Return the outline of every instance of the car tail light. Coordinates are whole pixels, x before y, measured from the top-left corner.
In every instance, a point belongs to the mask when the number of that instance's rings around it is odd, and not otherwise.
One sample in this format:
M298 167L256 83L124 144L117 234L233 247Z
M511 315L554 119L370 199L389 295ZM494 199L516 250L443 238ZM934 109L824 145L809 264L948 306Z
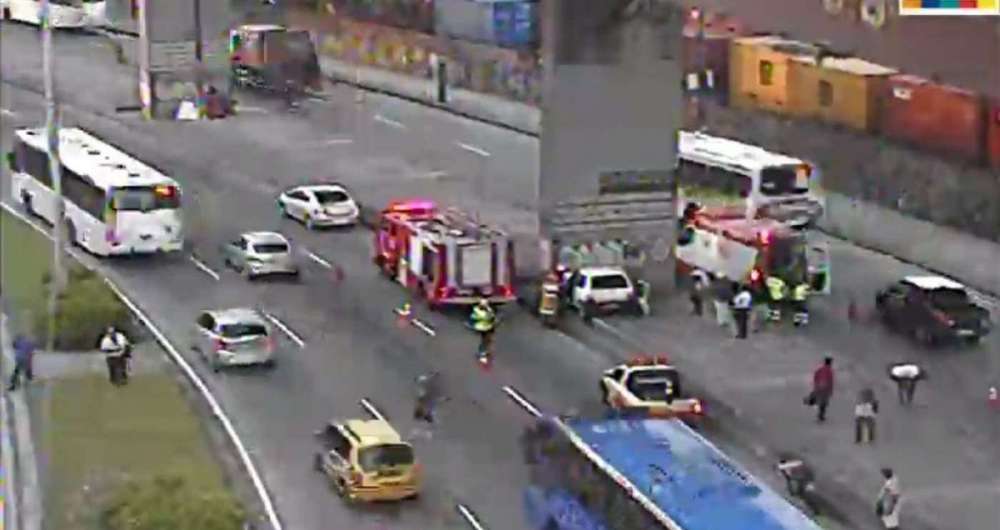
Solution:
M754 268L751 272L750 276L750 280L753 282L757 282L761 280L762 274L760 270L756 268Z
M701 401L699 400L694 400L693 406L692 407L692 411L694 414L701 415L704 413L704 407Z
M949 316L942 312L937 310L933 310L933 315L939 322L947 326L951 327L955 325L955 321L949 317Z
M498 294L502 297L510 297L513 292L512 288L508 285L503 285L498 288Z
M273 351L275 346L275 343L273 337L269 336L265 336L264 340L266 349L269 351Z
M452 297L456 295L457 291L454 287L439 287L437 290L437 298L440 299Z
M224 341L220 339L216 339L214 343L214 351L217 352L225 350L226 345Z

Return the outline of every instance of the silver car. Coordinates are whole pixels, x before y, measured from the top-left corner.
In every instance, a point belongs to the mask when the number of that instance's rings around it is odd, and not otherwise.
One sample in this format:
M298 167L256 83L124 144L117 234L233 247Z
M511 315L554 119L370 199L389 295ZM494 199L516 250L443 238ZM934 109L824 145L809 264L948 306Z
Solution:
M262 275L285 274L298 277L300 271L299 264L293 255L291 246L286 238L279 233L271 232L247 232L234 240L223 244L221 250L223 254L225 265L238 271L247 279L253 279Z
M191 349L199 353L215 372L226 366L264 365L269 367L275 364L275 346L271 327L265 317L257 310L241 308L202 311L198 316L191 334Z

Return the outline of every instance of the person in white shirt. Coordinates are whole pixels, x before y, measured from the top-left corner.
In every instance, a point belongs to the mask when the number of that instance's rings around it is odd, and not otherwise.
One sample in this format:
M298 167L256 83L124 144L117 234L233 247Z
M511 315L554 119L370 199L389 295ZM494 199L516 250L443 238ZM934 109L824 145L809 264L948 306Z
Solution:
M921 367L913 363L900 363L889 366L889 375L891 379L897 383L897 387L900 404L905 405L911 405L912 403L918 381L926 378L926 371Z
M879 492L876 502L876 515L880 517L883 525L887 530L899 530L900 509L902 502L900 486L898 478L891 468L882 468L882 474L885 481Z
M101 338L99 348L104 353L109 373L109 379L112 384L119 386L127 384L127 357L129 348L129 344L128 340L123 333L119 331L113 326L109 326L104 334Z
M859 392L858 399L855 408L855 441L858 445L864 442L870 443L874 443L876 438L876 417L879 405L872 388L864 388Z
M737 328L737 338L746 339L747 335L748 322L753 300L751 292L746 285L741 285L733 298L732 305L732 312Z

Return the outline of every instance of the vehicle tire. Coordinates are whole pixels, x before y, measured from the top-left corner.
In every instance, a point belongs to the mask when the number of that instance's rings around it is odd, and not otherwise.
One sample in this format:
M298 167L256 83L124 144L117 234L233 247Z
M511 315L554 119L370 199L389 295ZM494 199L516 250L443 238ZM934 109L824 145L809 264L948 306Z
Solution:
M78 245L77 234L76 228L72 222L66 219L64 226L65 241L69 247L73 247Z
M262 365L265 369L270 370L274 370L276 366L276 362L273 358L262 363Z
M971 337L967 337L963 339L965 346L970 347L978 346L981 341L982 337L980 336L975 336Z
M287 207L283 202L279 201L278 202L279 212L283 218L292 218L292 217L289 212L288 213Z
M609 397L609 392L607 387L603 381L599 383L602 401L604 405L610 406Z
M22 190L21 195L21 201L23 205L25 211L29 216L33 217L37 217L38 215L33 206L33 200L30 194Z
M334 487L337 495L346 500L348 496L347 493L347 487L342 478L339 477L334 480Z
M245 265L240 269L240 274L245 280L250 281L254 280L254 276L250 270L249 266Z
M6 7L4 7L2 11L2 13L0 13L0 19L5 20L10 20L11 16L10 9Z
M217 355L207 357L210 367L214 373L219 373L222 367L221 363Z
M319 453L315 453L313 461L313 467L315 471L319 472L323 472L322 461L322 455Z

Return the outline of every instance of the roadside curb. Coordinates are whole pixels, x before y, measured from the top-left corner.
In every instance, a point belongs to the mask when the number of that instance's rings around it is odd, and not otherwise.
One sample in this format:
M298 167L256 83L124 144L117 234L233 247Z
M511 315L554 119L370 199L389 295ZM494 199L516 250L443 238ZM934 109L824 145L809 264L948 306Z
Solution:
M264 482L243 441L236 432L233 422L224 411L221 405L195 370L182 356L141 308L125 294L119 286L100 270L82 260L76 250L69 248L65 251L76 261L89 270L101 276L106 284L130 311L146 328L166 352L171 361L179 368L205 401L225 432L253 486L258 498L262 505L272 530L285 530L274 505L274 501ZM7 212L51 240L52 236L40 226L6 203L0 201L0 207ZM32 527L25 525L24 530L40 530L40 526Z
M5 504L4 522L13 530L42 530L43 494L39 481L37 461L34 443L32 436L30 412L23 393L28 389L29 382L14 392L8 392L5 387L0 393L0 410L3 416L3 435L0 440L3 445L4 497L10 496L10 502ZM0 347L5 365L13 365L13 356L10 345L11 336L8 329L8 317L4 314L0 314L0 335L2 339ZM3 374L5 386L8 372Z

